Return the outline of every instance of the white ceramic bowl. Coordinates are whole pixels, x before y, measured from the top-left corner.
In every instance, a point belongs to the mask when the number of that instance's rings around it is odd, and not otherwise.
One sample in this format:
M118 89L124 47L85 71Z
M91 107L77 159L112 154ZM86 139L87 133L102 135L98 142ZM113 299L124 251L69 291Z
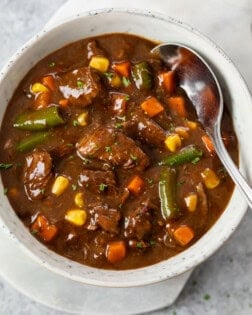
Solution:
M42 31L25 45L14 55L0 74L0 97L1 101L0 114L1 121L9 100L20 81L30 69L43 57L69 43L83 38L106 33L120 32L135 34L158 41L170 42L179 42L192 47L205 57L213 67L222 84L225 100L232 114L235 129L239 139L240 157L240 170L248 176L252 178L252 169L247 169L252 152L252 146L248 146L248 136L252 131L251 119L252 115L252 100L246 85L237 70L227 56L211 41L195 30L171 18L149 12L141 12L137 10L119 10L107 9L96 12L91 12L76 16L68 20L52 29ZM0 216L4 226L18 242L27 253L41 264L41 269L44 266L57 273L80 282L102 286L119 287L139 286L157 282L176 276L196 266L216 251L227 239L238 225L246 211L247 205L236 188L228 206L217 222L201 239L188 249L170 259L148 267L125 271L116 271L96 269L82 265L64 258L49 250L35 239L23 225L16 215L3 192L3 186L1 182L0 189Z

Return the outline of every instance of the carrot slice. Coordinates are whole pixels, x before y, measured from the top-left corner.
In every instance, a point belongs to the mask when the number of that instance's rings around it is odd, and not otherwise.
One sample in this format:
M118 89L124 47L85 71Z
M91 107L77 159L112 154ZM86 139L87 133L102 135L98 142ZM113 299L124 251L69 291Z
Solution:
M194 232L190 227L186 226L181 226L175 230L173 234L173 235L175 239L180 245L185 246L194 238Z
M59 100L59 105L62 107L67 107L69 104L69 100L67 99L63 99Z
M58 228L54 225L49 225L49 223L46 217L42 215L38 215L38 216L33 224L32 223L31 229L31 233L33 233L37 235L42 238L45 242L48 242L52 240L56 235L58 231Z
M159 114L164 111L164 108L158 100L154 97L149 97L140 105L141 107L146 113L149 117L153 117Z
M53 76L49 75L50 76L46 76L42 78L42 83L49 88L49 89L53 91L55 88L55 84Z
M115 263L121 261L126 255L126 247L124 242L122 241L113 241L115 242L110 242L107 246L106 254L107 260L111 263Z
M175 76L175 75L174 71L167 71L169 72L162 73L158 76L160 84L164 87L165 91L169 93L173 93L176 87Z
M127 61L127 62L114 63L112 66L112 69L115 70L116 74L117 72L118 74L128 78L130 74L130 62Z
M187 114L185 106L185 100L184 98L180 96L175 96L177 97L169 97L168 99L168 103L170 110L179 116L184 118L188 115Z
M202 135L202 140L205 145L206 149L210 152L209 153L213 154L215 151L215 149L212 141L208 135L204 135L203 137Z
M35 101L34 107L37 109L47 108L50 102L51 97L51 93L49 92L44 92L37 94Z
M144 186L144 182L141 177L140 178L137 174L130 182L127 187L130 192L134 194L139 194Z

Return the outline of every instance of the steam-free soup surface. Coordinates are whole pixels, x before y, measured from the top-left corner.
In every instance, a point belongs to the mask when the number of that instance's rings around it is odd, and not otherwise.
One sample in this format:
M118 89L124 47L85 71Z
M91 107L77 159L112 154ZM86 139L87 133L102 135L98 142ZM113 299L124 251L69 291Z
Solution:
M168 259L192 245L213 225L227 205L233 190L233 184L216 155L211 141L197 119L193 106L180 86L175 73L149 52L156 44L148 40L127 34L112 34L78 41L60 49L39 62L26 76L16 90L7 108L2 125L0 141L0 159L5 192L14 210L33 235L50 249L68 258L94 267L112 269L128 269L146 266ZM222 136L229 152L237 162L237 144L230 116L225 112L222 127Z

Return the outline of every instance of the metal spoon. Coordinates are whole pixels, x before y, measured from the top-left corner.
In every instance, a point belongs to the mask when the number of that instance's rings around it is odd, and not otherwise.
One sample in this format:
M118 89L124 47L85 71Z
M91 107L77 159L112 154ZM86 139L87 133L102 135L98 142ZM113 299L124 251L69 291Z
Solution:
M176 71L181 87L184 89L196 110L199 120L205 128L215 147L216 152L229 174L237 186L238 186L245 197L251 209L252 207L252 190L243 176L238 169L229 155L223 143L220 130L223 111L223 95L218 80L210 67L204 59L195 51L187 46L175 43L166 43L157 46L152 49L152 53L157 54L166 64L170 65L171 69Z

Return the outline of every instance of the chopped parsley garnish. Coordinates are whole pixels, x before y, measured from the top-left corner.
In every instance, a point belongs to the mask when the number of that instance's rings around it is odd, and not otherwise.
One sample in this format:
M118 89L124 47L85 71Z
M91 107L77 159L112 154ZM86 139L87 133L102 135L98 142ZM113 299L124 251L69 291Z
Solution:
M143 243L141 242L137 242L136 247L139 248L143 248Z
M45 194L45 189L41 189L40 192L43 194Z
M5 169L5 170L10 168L14 165L13 164L1 163L0 163L0 169Z
M131 159L135 161L138 159L137 157L132 154L130 154Z
M107 153L111 153L112 151L112 150L110 146L106 146L105 149L105 150Z
M77 87L81 89L82 87L83 89L84 83L82 81L78 80L77 83Z
M120 204L117 206L121 209L123 205L121 204Z
M33 230L31 230L31 234L34 235L38 234L39 231L35 229Z
M82 157L83 163L85 165L91 162L88 158L86 158Z
M185 180L182 180L178 182L177 185L178 186L182 186L185 182Z
M172 123L170 123L169 128L170 131L174 131L175 127L176 126Z
M73 144L71 143L67 143L66 146L71 147L73 147Z
M123 127L123 124L119 122L115 123L115 128L117 128L118 129Z
M8 188L4 188L4 194L5 196L8 192Z
M130 100L130 96L129 95L125 95L124 100L125 98L125 102L126 101Z
M72 185L72 190L75 191L77 190L77 185L73 184Z
M99 190L103 192L108 186L107 184L101 183L99 187Z
M105 72L104 75L108 78L110 79L111 78L115 75L114 74L110 72Z
M67 160L70 160L74 159L74 155L70 155Z
M191 163L195 165L196 164L200 161L200 157L195 157L197 158L193 159Z
M116 118L120 119L120 120L125 122L126 120L126 116L119 116Z
M51 68L53 67L57 64L55 62L51 62L47 65Z
M147 178L147 182L150 184L154 183L153 182L153 179L151 179Z
M77 127L79 124L77 120L73 120L72 124L73 124L74 127Z
M211 296L209 294L205 294L203 297L205 301L206 299L206 301L211 299Z
M150 243L151 246L155 246L156 244L156 242L151 240Z
M217 172L219 175L223 177L223 178L227 176L228 174L225 168L223 167L221 167Z
M129 79L125 77L122 77L122 82L125 87L128 87L131 83Z

